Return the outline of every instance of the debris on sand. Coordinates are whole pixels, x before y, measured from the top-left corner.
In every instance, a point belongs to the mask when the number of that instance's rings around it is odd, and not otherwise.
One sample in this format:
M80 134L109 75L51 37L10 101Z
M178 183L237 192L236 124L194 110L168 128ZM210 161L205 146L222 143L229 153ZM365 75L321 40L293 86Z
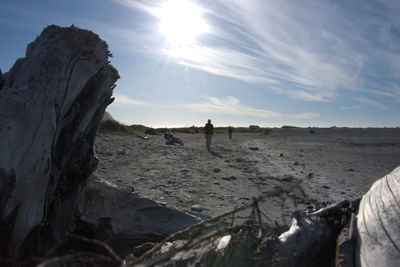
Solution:
M176 137L175 138L172 134L166 133L164 135L165 140L165 144L168 145L173 145L178 144L182 146L184 146L184 142L180 139Z
M218 168L214 168L213 171L215 173L220 173L221 171L222 170Z

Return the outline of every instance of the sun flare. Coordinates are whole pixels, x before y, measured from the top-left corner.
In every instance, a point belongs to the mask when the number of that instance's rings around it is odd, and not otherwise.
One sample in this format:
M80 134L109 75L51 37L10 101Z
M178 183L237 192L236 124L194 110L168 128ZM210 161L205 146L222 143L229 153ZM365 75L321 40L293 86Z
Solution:
M170 45L180 46L189 45L193 43L199 35L208 31L208 24L202 16L202 12L200 8L188 0L167 0L161 4L160 8L156 12L156 17L160 20L159 31L166 39Z

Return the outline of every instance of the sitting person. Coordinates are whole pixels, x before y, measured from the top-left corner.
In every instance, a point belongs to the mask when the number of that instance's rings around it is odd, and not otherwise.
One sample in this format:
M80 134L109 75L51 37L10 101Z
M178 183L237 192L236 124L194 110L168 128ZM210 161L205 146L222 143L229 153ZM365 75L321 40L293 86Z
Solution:
M168 133L164 133L164 137L166 141L165 144L167 145L171 145L180 144L182 146L184 145L183 141L182 141L178 138L174 137L173 135Z

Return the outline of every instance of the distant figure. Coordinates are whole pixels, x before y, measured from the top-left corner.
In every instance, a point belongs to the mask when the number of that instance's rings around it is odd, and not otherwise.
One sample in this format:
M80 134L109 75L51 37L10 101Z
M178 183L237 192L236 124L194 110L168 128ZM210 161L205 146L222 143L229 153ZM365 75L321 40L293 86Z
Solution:
M233 129L230 125L228 128L229 139L231 140L232 138L232 133Z
M209 151L211 151L211 141L213 134L213 132L214 128L212 123L211 125L211 121L210 118L204 128L205 132L206 146Z

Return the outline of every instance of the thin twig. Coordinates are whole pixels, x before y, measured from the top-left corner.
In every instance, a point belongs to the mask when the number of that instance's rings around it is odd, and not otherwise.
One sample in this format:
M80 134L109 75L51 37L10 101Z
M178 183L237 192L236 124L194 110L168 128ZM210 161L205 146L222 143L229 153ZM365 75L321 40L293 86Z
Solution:
M255 211L257 216L259 228L259 234L258 238L262 237L263 235L264 237L264 231L261 218L260 210L258 205L258 201L257 198L253 197L253 202Z
M261 215L263 215L268 221L272 223L273 221L269 218L267 214L260 210Z

